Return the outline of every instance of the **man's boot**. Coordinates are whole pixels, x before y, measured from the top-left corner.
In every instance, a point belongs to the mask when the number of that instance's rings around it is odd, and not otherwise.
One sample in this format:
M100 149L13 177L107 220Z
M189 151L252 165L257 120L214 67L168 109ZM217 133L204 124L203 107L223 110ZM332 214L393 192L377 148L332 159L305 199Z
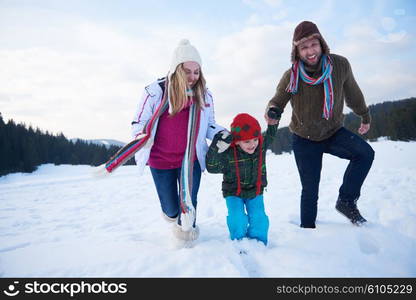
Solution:
M351 201L345 201L339 198L338 199L335 207L338 212L339 212L350 220L352 224L357 225L355 226L360 226L366 222L368 221L363 217L361 215L357 207L356 203L358 199L354 201L350 202Z

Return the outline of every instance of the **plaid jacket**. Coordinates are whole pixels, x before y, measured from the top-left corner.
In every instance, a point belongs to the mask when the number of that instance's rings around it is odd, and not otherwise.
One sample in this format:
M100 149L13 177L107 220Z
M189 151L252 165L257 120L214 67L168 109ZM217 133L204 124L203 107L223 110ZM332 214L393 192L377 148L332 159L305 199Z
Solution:
M221 134L217 134L214 138L209 148L206 158L206 165L208 173L222 173L223 175L222 190L224 198L230 196L236 196L237 190L237 182L236 169L233 148L230 147L222 153L218 153L217 141L220 139ZM253 154L249 154L245 152L239 147L237 145L237 155L240 174L241 193L238 197L245 199L250 199L256 197L256 185L258 173L259 146ZM263 155L262 168L262 181L260 194L262 194L264 189L267 185L266 162L266 150L276 136L278 125L269 125L266 132L263 134L262 157Z

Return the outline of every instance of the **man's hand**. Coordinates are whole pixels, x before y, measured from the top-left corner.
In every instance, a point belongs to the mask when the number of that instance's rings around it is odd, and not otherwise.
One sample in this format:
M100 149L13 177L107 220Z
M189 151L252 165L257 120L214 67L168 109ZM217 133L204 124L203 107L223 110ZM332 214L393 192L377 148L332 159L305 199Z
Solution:
M267 124L270 125L274 125L278 124L281 116L281 111L279 108L272 106L271 106L267 108L264 116Z
M367 124L361 123L361 125L359 129L358 128L358 133L362 135L366 134L369 130L370 129L370 125L369 123Z
M216 145L218 149L218 153L221 153L227 150L229 147L232 141L232 137L230 133L227 130L223 130L216 134L219 135Z

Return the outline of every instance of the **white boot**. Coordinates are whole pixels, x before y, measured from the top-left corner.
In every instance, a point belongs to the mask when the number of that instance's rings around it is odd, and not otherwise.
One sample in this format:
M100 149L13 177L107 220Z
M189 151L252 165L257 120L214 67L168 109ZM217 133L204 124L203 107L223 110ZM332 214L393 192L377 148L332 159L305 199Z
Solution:
M162 211L162 215L166 222L167 221L169 223L171 223L176 222L177 218L177 217L172 218L168 216L164 213Z
M181 226L177 224L176 223L173 227L173 233L176 238L180 240L187 241L194 241L198 239L199 235L199 228L200 227L196 226L192 228L188 231L183 231Z

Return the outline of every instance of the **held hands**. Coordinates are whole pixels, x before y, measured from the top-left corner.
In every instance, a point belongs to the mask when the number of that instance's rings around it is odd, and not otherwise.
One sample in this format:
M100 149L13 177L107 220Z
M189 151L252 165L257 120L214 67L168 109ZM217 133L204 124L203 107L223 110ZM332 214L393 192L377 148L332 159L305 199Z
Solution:
M217 133L218 139L216 145L218 148L218 153L221 153L227 150L229 147L232 141L232 137L230 133L226 130L223 130Z
M274 125L278 124L281 117L282 112L280 108L272 106L271 106L269 107L268 107L264 116L266 121L268 125Z
M362 135L366 134L369 130L370 129L370 125L369 123L367 124L361 123L361 125L359 129L358 128L358 133Z
M282 110L281 112L280 108L276 107L270 107L267 112L267 116L271 119L278 120L281 118Z

